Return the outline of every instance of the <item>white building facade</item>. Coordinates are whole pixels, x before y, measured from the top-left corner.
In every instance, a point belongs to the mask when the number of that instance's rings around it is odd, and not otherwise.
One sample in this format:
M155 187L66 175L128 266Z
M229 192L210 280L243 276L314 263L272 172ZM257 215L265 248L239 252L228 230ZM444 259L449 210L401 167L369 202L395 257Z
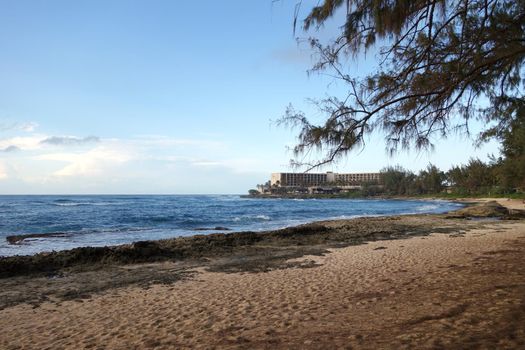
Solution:
M304 187L327 186L359 186L365 183L374 183L379 184L381 181L381 173L338 173L328 172L326 173L272 173L271 176L270 183L272 187Z

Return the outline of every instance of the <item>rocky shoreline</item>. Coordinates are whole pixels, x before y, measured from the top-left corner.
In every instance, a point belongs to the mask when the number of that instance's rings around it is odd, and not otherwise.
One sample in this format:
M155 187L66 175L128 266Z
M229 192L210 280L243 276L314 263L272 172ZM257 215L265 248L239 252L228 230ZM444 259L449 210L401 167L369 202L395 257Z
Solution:
M440 232L452 232L465 229L478 224L463 220L473 217L483 217L505 219L519 219L525 217L524 211L510 210L494 202L490 202L465 208L448 214L434 215L411 215L384 217L361 218L346 220L322 221L266 232L245 232L219 233L153 241L142 241L119 246L75 248L71 250L38 254L29 256L0 257L0 278L28 275L53 275L62 271L87 270L96 270L109 266L167 261L192 261L238 255L257 257L258 263L239 264L238 270L262 270L269 269L287 259L311 253L321 254L326 248L361 244L372 241L397 239ZM17 242L24 237L14 237L13 241Z

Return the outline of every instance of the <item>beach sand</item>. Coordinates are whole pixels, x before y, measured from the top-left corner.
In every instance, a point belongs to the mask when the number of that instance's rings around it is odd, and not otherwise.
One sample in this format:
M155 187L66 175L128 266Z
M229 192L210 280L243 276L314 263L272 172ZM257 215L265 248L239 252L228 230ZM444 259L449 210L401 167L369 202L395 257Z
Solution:
M146 288L135 285L111 289L82 298L57 301L50 300L36 305L21 303L0 310L0 349L183 349L188 348L211 349L401 349L525 349L525 220L505 221L488 221L466 232L434 233L428 236L397 240L371 242L367 244L334 249L322 256L303 256L295 267L256 273L235 273L211 272L203 268L195 268L191 277L168 284L153 284ZM512 201L517 210L522 203Z

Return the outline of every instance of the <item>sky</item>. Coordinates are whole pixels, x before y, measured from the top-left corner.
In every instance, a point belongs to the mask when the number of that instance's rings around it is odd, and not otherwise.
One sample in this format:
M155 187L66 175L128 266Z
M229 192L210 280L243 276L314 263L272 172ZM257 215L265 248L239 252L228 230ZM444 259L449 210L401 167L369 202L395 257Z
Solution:
M288 163L293 156L288 149L296 143L297 131L275 125L289 104L318 118L309 100L343 93L345 87L326 76L306 73L314 62L308 46L297 42L295 37L307 34L293 31L295 0L221 1L119 0L0 0L0 194L201 194L242 193L269 179L270 173L292 171ZM489 154L498 155L498 145L493 142L476 149L462 134L435 141L434 151L406 152L388 156L381 134L368 139L364 149L351 153L337 164L326 167L320 171L353 172L375 172L386 166L398 164L414 171L424 168L430 162L445 170L456 164L466 163L472 156L485 160ZM374 68L374 55L367 55L352 64L356 75ZM328 38L336 31L329 26L318 35ZM303 1L303 11L313 1ZM471 126L474 132L482 126L475 123Z

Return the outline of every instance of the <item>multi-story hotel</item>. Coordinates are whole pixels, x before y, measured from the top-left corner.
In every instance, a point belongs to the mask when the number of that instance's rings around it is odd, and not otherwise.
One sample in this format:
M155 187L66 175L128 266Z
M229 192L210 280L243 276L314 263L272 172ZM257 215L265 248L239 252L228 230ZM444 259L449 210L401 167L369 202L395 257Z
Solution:
M347 173L341 174L330 172L325 173L272 173L270 183L271 187L306 187L331 185L344 186L358 186L364 183L380 183L381 177L380 173Z

